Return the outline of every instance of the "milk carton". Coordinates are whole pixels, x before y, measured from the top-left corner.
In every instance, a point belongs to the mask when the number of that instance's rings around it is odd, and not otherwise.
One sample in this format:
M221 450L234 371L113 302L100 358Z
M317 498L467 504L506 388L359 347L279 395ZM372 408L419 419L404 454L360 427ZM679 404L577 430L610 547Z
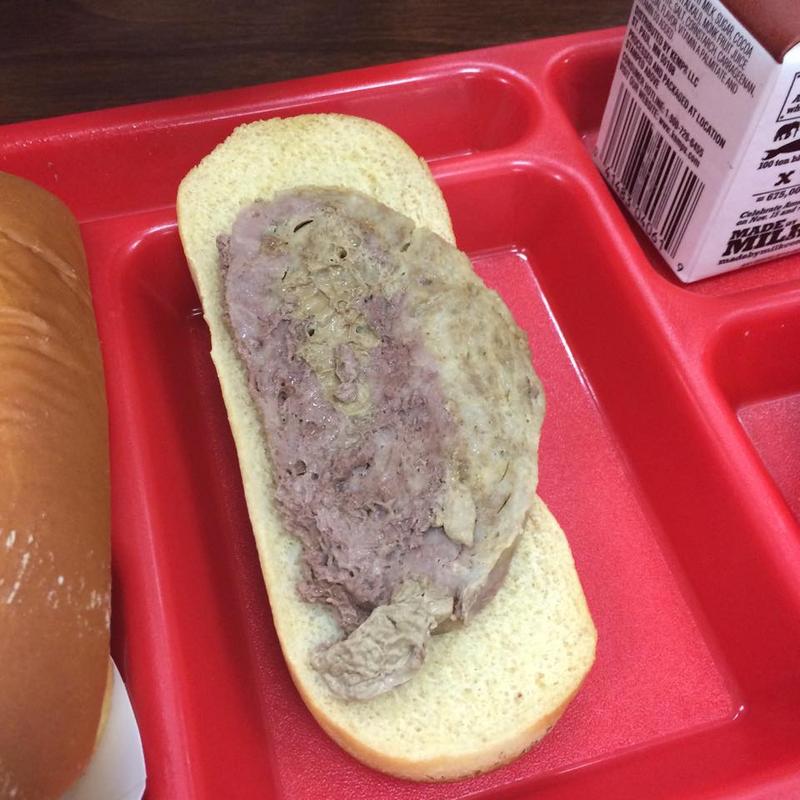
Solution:
M635 0L593 157L609 183L682 281L690 282L800 250L800 0Z

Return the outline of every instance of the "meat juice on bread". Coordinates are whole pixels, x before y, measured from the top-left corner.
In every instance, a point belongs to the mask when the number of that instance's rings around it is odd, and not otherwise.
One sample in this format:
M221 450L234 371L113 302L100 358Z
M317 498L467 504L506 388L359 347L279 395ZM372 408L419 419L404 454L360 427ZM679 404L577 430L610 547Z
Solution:
M447 207L426 165L391 131L366 119L323 113L242 125L184 178L178 193L179 231L211 334L212 352L238 453L247 503L278 636L296 687L321 726L346 750L376 769L415 780L448 780L492 769L518 756L550 728L581 684L594 659L596 635L564 534L536 494L538 443L545 397L532 366L527 340L498 295L485 287L455 244Z
M103 729L112 683L109 650L110 592L110 500L106 402L102 362L92 305L87 268L77 221L59 199L31 182L0 172L0 465L0 658L0 798L39 800L60 797L86 768Z

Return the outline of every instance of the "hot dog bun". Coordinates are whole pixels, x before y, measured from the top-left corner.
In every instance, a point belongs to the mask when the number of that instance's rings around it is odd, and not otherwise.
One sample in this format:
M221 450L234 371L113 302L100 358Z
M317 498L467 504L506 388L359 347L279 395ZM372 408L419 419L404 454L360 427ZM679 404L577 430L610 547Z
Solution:
M362 192L454 243L452 228L443 198L426 165L397 136L375 122L338 115L312 115L253 123L239 128L186 176L179 189L177 210L181 239L211 333L212 351L236 445L246 498L275 624L286 661L302 698L322 727L345 749L368 765L391 774L415 780L446 780L486 771L507 762L526 750L551 727L578 689L594 659L596 635L565 536L542 502L536 497L508 576L495 598L466 627L432 638L424 667L407 683L368 701L349 702L334 695L310 665L309 656L318 645L336 636L337 626L327 609L301 601L296 590L300 545L283 527L273 502L271 469L260 419L250 395L247 378L226 324L216 236L229 230L240 208L259 198L265 199L294 186L337 186Z
M78 778L89 761L101 729L110 686L109 641L110 589L109 476L106 410L102 365L84 254L77 223L67 208L54 196L26 180L0 173L0 496L0 753L0 797L22 800L58 797Z

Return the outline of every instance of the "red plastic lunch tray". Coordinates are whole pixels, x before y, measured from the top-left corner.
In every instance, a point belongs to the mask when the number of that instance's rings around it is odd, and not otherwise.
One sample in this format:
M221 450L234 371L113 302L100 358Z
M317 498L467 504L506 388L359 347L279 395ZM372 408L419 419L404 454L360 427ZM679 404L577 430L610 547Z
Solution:
M31 178L65 199L83 224L106 370L111 417L114 575L113 651L130 691L142 732L152 800L188 798L320 798L453 800L457 798L596 799L798 798L800 790L800 257L786 258L687 286L677 281L615 201L589 156L621 45L622 30L614 29L182 99L7 126L0 135L0 169ZM430 162L451 209L457 239L486 283L500 293L527 334L548 402L540 455L540 491L569 538L599 634L597 661L581 692L547 739L518 761L489 775L443 785L406 783L369 770L344 753L318 727L293 688L274 633L221 396L209 355L209 340L176 231L175 193L187 170L243 121L313 111L334 111L370 117L393 128Z

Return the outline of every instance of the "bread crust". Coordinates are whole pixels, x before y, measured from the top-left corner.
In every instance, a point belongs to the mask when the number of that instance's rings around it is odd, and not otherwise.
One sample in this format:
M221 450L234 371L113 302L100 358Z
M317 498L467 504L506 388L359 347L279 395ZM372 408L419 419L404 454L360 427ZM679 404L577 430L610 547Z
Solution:
M508 732L506 736L481 749L454 757L441 755L419 760L387 754L368 746L345 727L323 713L315 706L312 698L304 694L302 683L296 682L300 694L320 725L337 744L361 762L374 769L404 779L420 782L445 782L459 780L488 772L510 763L528 751L551 730L580 689L581 683L565 698L562 704L547 714L520 729Z
M110 593L109 478L106 407L102 364L90 293L88 273L77 222L62 201L28 181L0 172L0 470L0 646L4 658L0 686L0 795L18 799L58 797L79 777L94 750L108 683Z

